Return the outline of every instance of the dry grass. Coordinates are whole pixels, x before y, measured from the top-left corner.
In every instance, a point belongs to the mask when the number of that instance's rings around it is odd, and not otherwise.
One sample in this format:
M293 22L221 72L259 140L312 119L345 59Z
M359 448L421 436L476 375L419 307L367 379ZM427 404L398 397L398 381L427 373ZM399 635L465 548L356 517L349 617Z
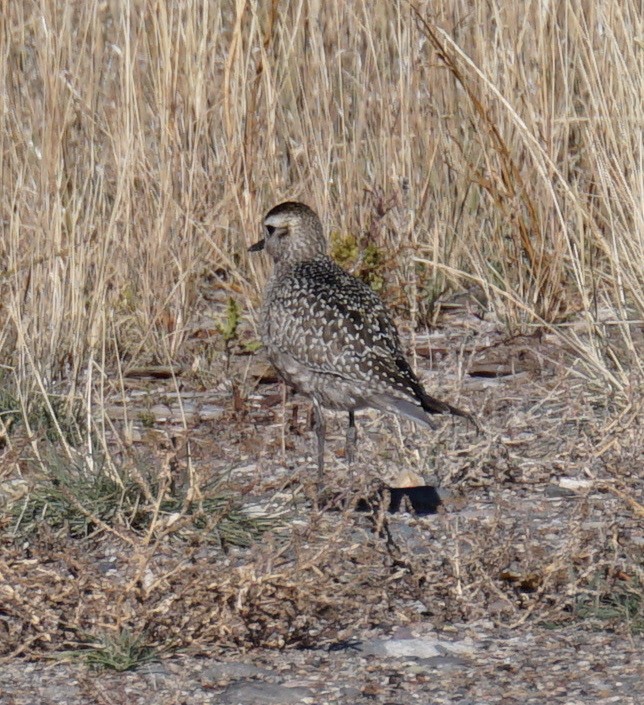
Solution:
M317 209L336 235L380 254L384 295L413 332L439 320L444 294L468 290L479 298L484 315L509 334L545 331L563 352L567 376L587 386L592 403L636 418L641 398L644 295L643 21L637 0L491 2L277 2L197 3L27 0L3 3L0 15L0 434L5 482L52 473L51 447L62 462L92 470L103 462L114 479L132 469L133 412L128 407L128 370L154 365L181 370L191 383L215 387L229 379L222 361L231 348L225 316L241 311L249 341L265 266L245 256L264 211L282 198L298 197ZM348 560L365 582L335 590L350 622L365 605L354 596L386 580L403 596L413 593L423 566L396 573L389 549L374 538L346 553L337 537L290 554L280 570L280 547L263 547L248 559L248 570L223 577L202 560L175 562L150 589L141 582L155 551L171 533L158 516L172 485L163 459L161 488L140 497L151 517L144 529L131 526L122 514L98 529L133 553L123 572L128 586L111 584L60 532L39 539L28 560L21 548L12 548L0 570L0 588L13 604L6 648L13 654L65 643L99 627L145 634L155 646L168 647L212 640L280 645L304 642L338 625L331 617L335 571ZM470 586L499 573L507 555L465 566ZM466 616L462 577L445 589L446 614ZM203 318L214 292L215 302L234 301L204 341ZM545 599L568 583L555 565L535 591ZM614 575L607 544L601 540L594 574L589 556L588 574ZM184 467L195 502L202 490L189 457ZM185 631L166 616L182 600ZM69 571L96 598L79 604L84 587L59 577ZM609 419L596 435L621 444ZM482 614L491 601L473 600L472 614ZM491 540L516 533L499 523ZM114 399L124 403L118 420L108 410ZM566 555L587 555L583 538ZM135 601L145 602L144 618L134 617ZM51 560L65 566L61 573L44 566Z

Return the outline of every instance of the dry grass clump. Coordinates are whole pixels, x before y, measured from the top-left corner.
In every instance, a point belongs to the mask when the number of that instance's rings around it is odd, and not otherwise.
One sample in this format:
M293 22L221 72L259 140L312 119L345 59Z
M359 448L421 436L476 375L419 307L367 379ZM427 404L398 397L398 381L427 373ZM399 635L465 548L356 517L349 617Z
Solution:
M544 530L531 530L521 520L497 514L471 522L456 516L418 521L411 532L391 524L385 515L340 515L320 524L271 535L245 554L212 555L197 538L192 544L169 542L118 541L62 542L44 534L29 543L28 561L25 548L4 543L2 563L3 655L64 651L76 654L114 651L116 642L129 653L134 644L143 655L171 653L177 649L204 652L219 647L318 648L353 640L372 627L385 628L430 619L436 624L488 619L513 628L529 620L558 626L577 618L592 626L625 628L638 632L643 627L642 570L622 520L607 525L587 520L604 512L595 500L582 504L562 526L567 539L557 548Z
M413 600L436 604L432 617L469 619L493 612L505 623L583 610L627 582L641 620L641 562L635 555L621 559L603 529L574 529L565 551L554 560L538 558L540 544L509 520L473 529L468 547L441 533L435 557L420 558L401 540L394 547L346 516L337 529L279 538L231 559L212 546L251 543L259 527L246 524L242 486L223 496L207 484L219 469L248 461L247 445L220 442L198 474L188 458L182 482L176 478L176 452L144 432L157 421L134 405L138 373L148 371L150 396L161 393L153 381L165 375L177 400L179 434L195 434L184 393L216 388L231 398L237 437L253 424L245 396L254 383L249 361L230 363L256 347L253 319L265 266L245 256L265 209L291 196L309 202L329 225L336 254L382 293L411 331L439 324L450 295L467 291L480 320L469 337L540 332L556 344L565 376L588 389L604 415L597 441L587 442L583 423L571 418L581 439L561 450L611 468L609 486L635 501L631 471L643 443L636 417L641 406L644 232L642 161L642 16L637 0L537 2L408 1L181 3L163 0L61 2L26 0L4 4L0 22L0 431L2 499L19 511L2 519L0 647L5 655L102 643L124 667L148 648L207 647L212 644L305 646L343 631L342 624L386 624L390 614L413 620ZM485 485L482 467L498 466L493 444L470 460L467 478ZM488 423L497 436L516 419L511 410ZM529 402L533 420L554 392L545 382L541 398ZM521 543L528 564L514 571L511 545ZM100 567L105 550L119 557L114 575ZM516 436L502 446L515 464ZM561 402L562 417L579 410Z

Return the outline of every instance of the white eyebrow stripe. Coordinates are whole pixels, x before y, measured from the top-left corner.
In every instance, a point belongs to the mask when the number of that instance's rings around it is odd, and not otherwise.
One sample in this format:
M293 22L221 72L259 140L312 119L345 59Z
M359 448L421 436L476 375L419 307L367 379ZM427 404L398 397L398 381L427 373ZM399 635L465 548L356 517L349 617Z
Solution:
M284 225L284 221L278 216L269 216L264 221L265 225L276 226L276 227Z

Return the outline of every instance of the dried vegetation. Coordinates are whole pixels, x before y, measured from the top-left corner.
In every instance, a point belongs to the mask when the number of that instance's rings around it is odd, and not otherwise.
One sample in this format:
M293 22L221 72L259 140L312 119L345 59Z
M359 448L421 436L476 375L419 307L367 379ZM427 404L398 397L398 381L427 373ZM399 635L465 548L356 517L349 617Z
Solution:
M568 622L640 632L644 619L642 542L642 364L644 304L643 20L636 0L537 2L256 2L33 2L5 3L0 16L0 502L0 656L85 653L90 664L124 668L174 650L306 646L355 638L361 629L429 618L439 623L486 618L508 625ZM280 415L280 394L266 394L271 376L251 355L258 341L254 321L265 265L245 256L265 209L290 196L307 201L331 225L334 254L381 292L398 316L421 370L426 356L448 379L439 385L478 412L488 431L481 439L446 423L433 438L369 415L361 459L411 465L457 494L439 517L411 519L345 510L319 517L302 507L295 483L309 439L296 404ZM563 480L576 483L566 496L547 496ZM359 495L358 482L337 481Z

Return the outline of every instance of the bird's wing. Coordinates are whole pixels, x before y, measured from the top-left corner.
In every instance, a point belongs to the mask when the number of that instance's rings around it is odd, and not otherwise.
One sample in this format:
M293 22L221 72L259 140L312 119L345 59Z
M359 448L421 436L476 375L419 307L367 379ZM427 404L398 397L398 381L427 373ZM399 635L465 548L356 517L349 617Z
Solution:
M291 282L285 280L279 289L273 292L268 318L269 331L267 336L274 347L315 371L354 377L362 370L367 374L369 359L397 370L396 359L404 359L397 330L381 300L367 285L331 263L323 272L313 276L307 272L295 271Z
M322 271L309 272L295 269L291 281L285 280L273 294L268 314L269 338L274 349L311 371L330 375L353 382L363 382L369 385L371 393L379 397L383 408L391 408L428 424L424 414L453 414L472 419L471 415L428 394L405 358L397 330L382 301L367 285L329 261L321 264Z

